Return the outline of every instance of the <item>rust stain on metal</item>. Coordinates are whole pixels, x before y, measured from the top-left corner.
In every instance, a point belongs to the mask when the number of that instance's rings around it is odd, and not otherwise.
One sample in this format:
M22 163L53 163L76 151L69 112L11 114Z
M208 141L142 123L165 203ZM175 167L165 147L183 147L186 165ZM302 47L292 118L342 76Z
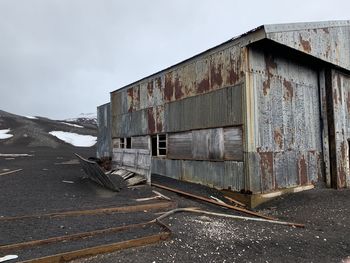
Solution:
M209 91L210 88L209 83L209 78L206 78L202 80L198 83L197 88L197 93L201 94L202 93Z
M338 172L338 188L342 188L345 187L346 181L346 168L345 170L347 160L346 159L346 148L347 148L344 141L340 143L340 151L341 155Z
M234 61L231 56L230 59L230 67L229 74L227 78L227 82L231 84L232 85L236 83L239 79L239 74L235 69L234 64L235 66L235 61Z
M210 71L211 75L211 87L213 90L215 85L216 87L216 85L220 87L222 84L223 83L222 72L223 65L221 64L217 64L219 65L211 65Z
M271 54L265 54L265 56L264 58L266 67L267 77L268 79L263 82L263 92L264 96L268 95L268 93L270 89L270 82L273 75L272 71L276 69L277 68L277 64L275 63L273 58Z
M311 45L309 41L308 40L304 40L301 35L299 37L300 43L303 48L304 51L308 53L312 52L311 51Z
M162 114L163 112L162 113L162 109L161 107L157 107L156 110L156 124L157 132L162 132L163 130Z
M274 139L275 143L279 146L279 149L282 149L283 145L283 139L282 135L281 130L280 128L276 128L274 131Z
M165 80L164 95L164 99L167 101L171 101L173 99L174 89L174 85L172 79L172 72L168 72L165 76Z
M271 188L267 185L266 185L269 181L270 180L268 179L273 177L273 153L271 152L261 152L259 153L260 157L260 161L261 177L263 189L267 189Z
M149 133L151 133L152 134L156 132L156 122L154 118L153 112L153 108L149 108L147 114L148 112L148 127Z
M350 113L350 91L348 91L347 94L346 102L347 104L347 109L349 115Z
M292 100L293 96L293 90L292 83L289 81L285 79L284 78L283 85L285 88L284 99L288 100Z
M182 90L182 84L180 79L179 76L176 76L175 79L174 87L175 91L175 100L181 99L184 95L183 91Z
M128 101L128 112L132 112L133 110L133 102L134 98L133 97L133 88L129 88L127 91Z
M307 176L307 168L306 161L304 155L302 155L298 162L298 170L300 181L300 185L303 185L307 184L308 181Z
M147 84L147 90L149 98L152 98L153 94L153 81L149 81Z

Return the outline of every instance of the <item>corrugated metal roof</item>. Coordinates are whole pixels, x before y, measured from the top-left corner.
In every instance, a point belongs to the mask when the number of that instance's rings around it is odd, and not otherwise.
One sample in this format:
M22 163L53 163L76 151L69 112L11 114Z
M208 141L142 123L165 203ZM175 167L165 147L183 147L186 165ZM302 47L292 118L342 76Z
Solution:
M270 24L262 25L251 30L245 33L238 36L232 38L216 46L178 63L164 69L146 77L113 91L110 93L118 92L138 83L150 78L154 77L169 70L184 64L204 54L209 53L226 45L241 42L242 46L248 45L254 42L267 38L292 48L295 48L294 46L290 45L284 41L279 41L272 35L276 33L286 32L308 30L328 28L343 27L349 27L349 34L343 34L343 37L348 37L350 33L350 20L340 20L338 21L332 21L310 22L295 23L277 24ZM340 55L340 59L338 58L331 57L331 59L327 60L327 56L318 56L318 53L308 52L304 52L313 56L349 70L350 70L350 55L347 63L336 63L343 58L341 58L344 54ZM349 39L345 39L345 45L350 44ZM279 36L280 39L284 39L284 36ZM349 50L346 48L342 47L343 50ZM299 48L296 48L297 50L304 51ZM328 46L323 45L325 49ZM302 42L304 43L308 46L306 42ZM305 40L300 40L301 42ZM306 47L306 51L308 50Z

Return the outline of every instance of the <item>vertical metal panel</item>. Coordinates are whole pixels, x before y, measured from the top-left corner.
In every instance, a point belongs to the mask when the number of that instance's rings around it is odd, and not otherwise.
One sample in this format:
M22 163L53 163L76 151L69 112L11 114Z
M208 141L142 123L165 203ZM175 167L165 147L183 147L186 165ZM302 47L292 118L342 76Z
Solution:
M111 122L111 112L110 103L109 103L102 105L97 108L97 124L98 128L97 149L97 157L99 158L108 156L108 157L112 156L112 143Z
M331 156L331 158L335 158L335 167L334 171L336 178L336 182L333 183L338 188L346 187L350 187L349 155L349 145L350 135L349 131L350 121L350 76L334 70L332 72L332 94L331 94L333 102L334 130L332 133L334 137L335 151L335 156Z
M168 158L179 159L191 159L192 157L192 133L191 131L189 132L185 132L168 134L167 156Z
M166 172L166 159L153 158L152 156L152 161L151 172L152 174L156 174L165 176L169 176Z
M256 93L256 101L250 102L256 105L256 125L253 126L254 130L256 153L254 157L255 162L250 162L250 165L259 167L250 167L251 185L255 192L267 192L275 189L308 184L319 176L311 173L316 171L314 167L318 161L310 156L310 152L314 152L317 157L322 151L321 142L319 89L317 72L308 66L296 62L291 58L285 58L270 51L263 51L256 48L250 48L250 60L249 76L252 80L249 85L253 85Z
M230 189L234 191L239 191L246 188L245 187L244 174L244 169L243 162L227 161L225 161L225 176L224 176L222 185L224 186L224 189Z
M265 26L267 37L275 41L311 55L339 66L350 69L350 56L344 55L350 53L350 42L348 41L350 38L350 25L348 23L341 26L331 26L325 25L321 28L317 25L312 25L308 28L286 28L282 25L276 26Z
M166 124L165 120L164 111L164 107L162 104L161 106L157 106L153 107L147 109L148 115L148 134L162 133L163 132L166 130L165 124Z
M182 180L182 174L183 160L166 160L166 171L165 175L172 178L180 180L181 178Z
M209 146L210 134L210 130L206 129L204 130L196 130L192 132L193 143L192 146L193 146L192 151L192 158L201 160L208 159L209 155Z
M242 131L242 127L240 126L238 127L233 127L225 128L223 129L224 141L224 159L229 160L243 160L243 144Z
M214 92L166 104L165 109L166 132L174 132L197 129L215 127L234 125L238 125L242 123L242 110L241 103L242 101L241 96L242 88L240 84L239 86L231 87L215 91Z

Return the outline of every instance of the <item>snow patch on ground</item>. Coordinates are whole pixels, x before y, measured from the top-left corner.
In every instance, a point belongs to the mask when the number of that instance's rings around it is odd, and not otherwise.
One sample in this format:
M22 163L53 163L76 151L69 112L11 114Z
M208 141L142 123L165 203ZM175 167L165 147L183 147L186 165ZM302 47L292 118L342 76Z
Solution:
M88 135L82 135L74 133L59 131L52 131L48 133L50 134L65 142L70 144L74 146L81 147L90 147L96 144L97 137Z
M12 134L8 134L9 131L10 133L10 129L2 129L4 130L0 130L0 139L7 139L13 137L13 136Z
M61 122L61 123L74 127L81 128L85 128L83 126L75 124L65 122Z
M31 116L23 116L29 119L39 119L37 117Z

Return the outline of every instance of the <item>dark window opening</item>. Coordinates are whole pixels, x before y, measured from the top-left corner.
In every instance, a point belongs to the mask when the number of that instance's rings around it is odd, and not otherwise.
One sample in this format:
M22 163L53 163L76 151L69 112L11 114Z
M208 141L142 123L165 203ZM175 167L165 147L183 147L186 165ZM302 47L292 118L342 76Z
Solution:
M129 137L127 138L126 139L126 148L129 148L130 150L131 146L131 138Z
M158 155L161 156L165 156L166 154L166 135L164 134L160 134L162 135L158 135Z
M120 148L125 148L125 142L124 138L120 138L120 146L119 144Z
M152 156L157 156L157 136L153 136L151 137L152 151Z

